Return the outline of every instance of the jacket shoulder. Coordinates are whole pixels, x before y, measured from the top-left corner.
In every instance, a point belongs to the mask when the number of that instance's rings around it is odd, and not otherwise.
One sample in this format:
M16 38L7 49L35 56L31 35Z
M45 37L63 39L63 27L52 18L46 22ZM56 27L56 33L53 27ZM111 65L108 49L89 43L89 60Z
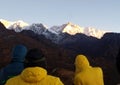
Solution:
M20 76L17 76L13 77L7 80L6 84L4 85L16 85L20 79Z
M60 79L59 77L51 76L52 75L47 75L46 79L48 80L46 81L51 81L53 83L54 81L55 85L64 85Z
M94 70L102 72L102 68L98 67L93 67Z

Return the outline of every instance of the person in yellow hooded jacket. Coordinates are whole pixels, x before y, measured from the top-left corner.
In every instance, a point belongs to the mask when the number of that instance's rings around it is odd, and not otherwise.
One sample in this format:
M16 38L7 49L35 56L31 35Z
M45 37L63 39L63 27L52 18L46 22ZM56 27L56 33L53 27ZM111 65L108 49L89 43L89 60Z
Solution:
M90 66L89 62L86 56L84 55L78 55L75 59L75 72L74 81L74 85L104 85L103 73L101 68L99 67L94 67Z
M44 63L42 62L45 62L43 58L44 58L44 56L41 50L40 52L38 49L32 49L29 51L28 52L26 56L26 60L24 60L28 62L25 62L25 68L19 75L9 79L6 83L5 85L64 85L60 79L61 78L57 77L50 75L47 74L47 70L44 68L46 67Z

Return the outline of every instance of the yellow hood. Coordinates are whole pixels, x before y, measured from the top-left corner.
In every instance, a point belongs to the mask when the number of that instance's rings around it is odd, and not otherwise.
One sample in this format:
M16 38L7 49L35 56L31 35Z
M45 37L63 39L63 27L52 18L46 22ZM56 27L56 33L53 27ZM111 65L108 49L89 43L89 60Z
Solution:
M78 57L77 55L75 61L76 73L77 73L83 70L84 69L88 68L89 67L90 67L88 59L87 60L86 56L82 55L78 55Z
M44 69L40 67L30 67L28 68L27 68L22 72L20 76L24 81L32 83L35 82L37 82L46 77L47 73L48 72Z

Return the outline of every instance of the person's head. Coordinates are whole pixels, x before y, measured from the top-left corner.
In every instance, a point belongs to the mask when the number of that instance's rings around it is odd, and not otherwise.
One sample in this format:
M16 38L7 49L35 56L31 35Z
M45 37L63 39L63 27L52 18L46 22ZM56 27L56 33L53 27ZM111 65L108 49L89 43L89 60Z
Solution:
M16 45L14 48L13 46L12 53L12 61L18 61L23 62L25 59L25 57L27 53L27 47L21 44Z
M89 62L86 56L84 55L77 55L75 60L75 64L76 72L78 72L84 69L85 69L90 66L89 63Z
M42 51L43 50L36 49L38 48L32 48L34 49L30 49L27 54L25 58L25 65L24 63L25 68L28 67L33 67L37 66L41 67L46 68L46 60L44 55Z

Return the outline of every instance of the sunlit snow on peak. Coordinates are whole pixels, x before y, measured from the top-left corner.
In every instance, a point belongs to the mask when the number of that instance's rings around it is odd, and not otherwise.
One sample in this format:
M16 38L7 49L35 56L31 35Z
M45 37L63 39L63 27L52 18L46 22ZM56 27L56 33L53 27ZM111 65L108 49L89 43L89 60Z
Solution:
M6 28L8 28L12 26L14 28L16 28L18 26L24 28L22 27L29 26L29 24L21 20L15 21L14 22L5 20L4 19L0 19L0 22L3 23Z

